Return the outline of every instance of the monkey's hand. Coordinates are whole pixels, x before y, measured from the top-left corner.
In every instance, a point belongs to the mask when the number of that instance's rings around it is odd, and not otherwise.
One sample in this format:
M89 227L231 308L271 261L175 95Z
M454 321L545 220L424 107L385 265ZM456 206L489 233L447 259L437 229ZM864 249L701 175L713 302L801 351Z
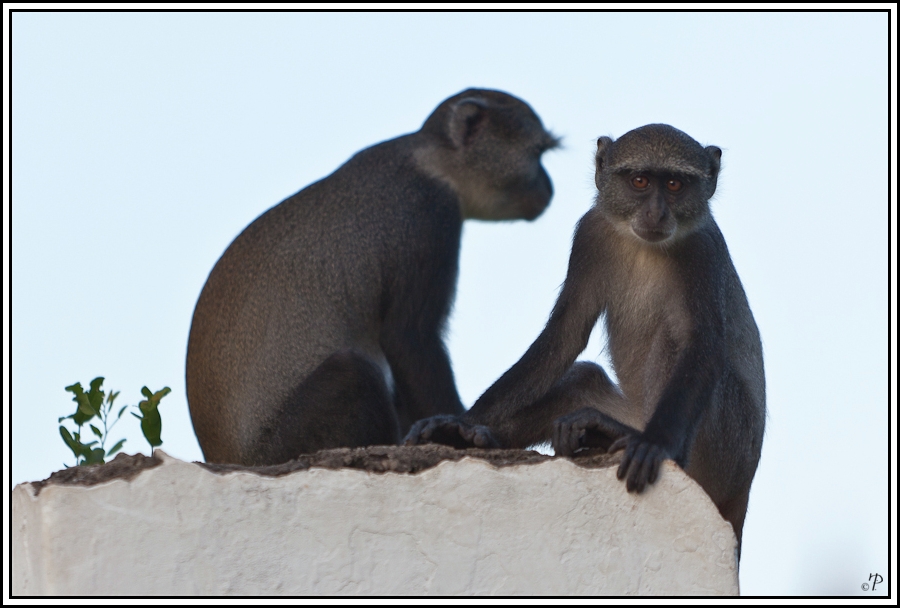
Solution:
M626 488L628 492L642 492L648 484L654 483L658 477L660 466L663 460L673 458L671 451L659 443L651 440L644 434L629 426L619 422L606 414L592 408L585 408L559 418L554 422L552 445L557 455L570 456L580 449L597 447L606 449L609 454L624 449L625 454L617 471L617 479L626 479Z
M580 449L587 448L600 448L610 451L610 446L620 439L638 431L593 408L588 407L560 417L554 421L553 430L551 441L556 455L571 456Z
M418 445L430 443L437 443L451 446L458 449L463 449L471 447L484 448L499 448L500 444L493 436L489 428L485 426L466 423L457 416L449 415L438 415L415 422L403 441L404 445Z
M608 449L609 453L624 449L625 453L617 471L617 478L621 480L627 477L626 486L628 492L642 492L648 484L653 484L657 480L662 460L675 458L669 449L659 443L651 441L642 433L635 433L623 437L614 442Z

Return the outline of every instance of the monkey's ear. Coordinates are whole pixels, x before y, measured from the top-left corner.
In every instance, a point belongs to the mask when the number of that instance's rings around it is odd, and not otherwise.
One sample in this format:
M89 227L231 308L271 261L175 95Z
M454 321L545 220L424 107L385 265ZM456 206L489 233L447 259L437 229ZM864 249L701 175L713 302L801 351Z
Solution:
M597 139L597 150L595 158L597 172L599 172L603 169L607 159L607 153L613 141L610 137L604 136Z
M448 134L455 147L460 148L470 143L485 121L488 106L486 102L477 98L464 98L456 103L453 107L448 127Z
M705 149L710 159L711 163L712 177L716 177L720 169L721 163L722 150L716 146L707 146Z

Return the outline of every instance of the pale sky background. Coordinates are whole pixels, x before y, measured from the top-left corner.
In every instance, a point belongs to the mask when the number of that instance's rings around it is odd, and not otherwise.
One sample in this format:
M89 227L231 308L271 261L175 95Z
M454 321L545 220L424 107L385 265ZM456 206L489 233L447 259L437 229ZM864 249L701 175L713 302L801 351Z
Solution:
M467 407L527 349L547 319L565 273L574 224L593 202L593 142L653 122L667 122L724 151L722 173L713 206L762 334L768 386L769 419L744 531L741 584L743 594L858 594L872 572L888 579L890 411L897 403L889 397L889 209L896 211L896 194L889 200L889 17L886 13L366 14L13 13L12 18L12 353L10 402L12 447L5 492L18 483L45 478L74 459L57 434L57 418L75 410L65 385L105 375L105 387L122 390L118 403L138 403L140 386L173 388L161 404L163 449L182 460L201 460L184 396L184 360L192 310L210 269L234 237L257 216L292 193L329 174L362 148L416 130L442 100L470 86L501 89L525 99L565 145L544 157L556 194L545 214L534 222L465 224L458 295L447 338L459 389ZM127 437L125 452L149 451L135 420L127 415L112 434ZM604 361L599 328L582 358Z

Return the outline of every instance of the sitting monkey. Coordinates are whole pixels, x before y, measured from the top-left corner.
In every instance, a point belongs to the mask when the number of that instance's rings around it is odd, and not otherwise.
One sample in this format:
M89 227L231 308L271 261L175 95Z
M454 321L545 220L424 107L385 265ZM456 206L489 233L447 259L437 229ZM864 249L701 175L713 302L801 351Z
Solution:
M654 124L635 129L615 141L603 136L597 142L595 182L598 190L595 205L580 221L575 232L566 280L545 328L521 359L487 390L466 414L441 416L415 422L405 444L436 442L465 447L525 447L550 439L557 455L571 455L580 448L595 447L626 451L617 472L629 491L639 492L656 480L662 460L671 458L705 489L740 540L751 484L759 461L765 422L765 383L760 334L722 235L710 212L709 201L716 189L722 151L715 146L704 147L684 133L668 125ZM600 316L604 316L612 362L620 383L616 387L599 365L576 361Z
M196 305L188 342L186 379L189 408L197 437L207 462L259 465L276 464L319 449L397 443L414 420L436 414L463 413L442 335L455 292L462 223L467 218L490 220L534 219L544 211L552 196L552 184L541 163L541 155L558 144L526 102L499 91L469 89L442 102L418 131L362 150L331 175L311 185L261 215L234 240L212 270Z

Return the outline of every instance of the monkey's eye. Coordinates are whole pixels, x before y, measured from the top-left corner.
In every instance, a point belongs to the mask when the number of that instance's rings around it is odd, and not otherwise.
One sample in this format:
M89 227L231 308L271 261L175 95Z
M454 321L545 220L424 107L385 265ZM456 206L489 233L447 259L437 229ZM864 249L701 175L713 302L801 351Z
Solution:
M681 190L683 186L682 181L675 179L670 179L666 181L666 188L671 192L677 192Z
M637 176L632 178L631 182L634 187L640 189L646 189L649 185L649 181L647 177L641 176Z

